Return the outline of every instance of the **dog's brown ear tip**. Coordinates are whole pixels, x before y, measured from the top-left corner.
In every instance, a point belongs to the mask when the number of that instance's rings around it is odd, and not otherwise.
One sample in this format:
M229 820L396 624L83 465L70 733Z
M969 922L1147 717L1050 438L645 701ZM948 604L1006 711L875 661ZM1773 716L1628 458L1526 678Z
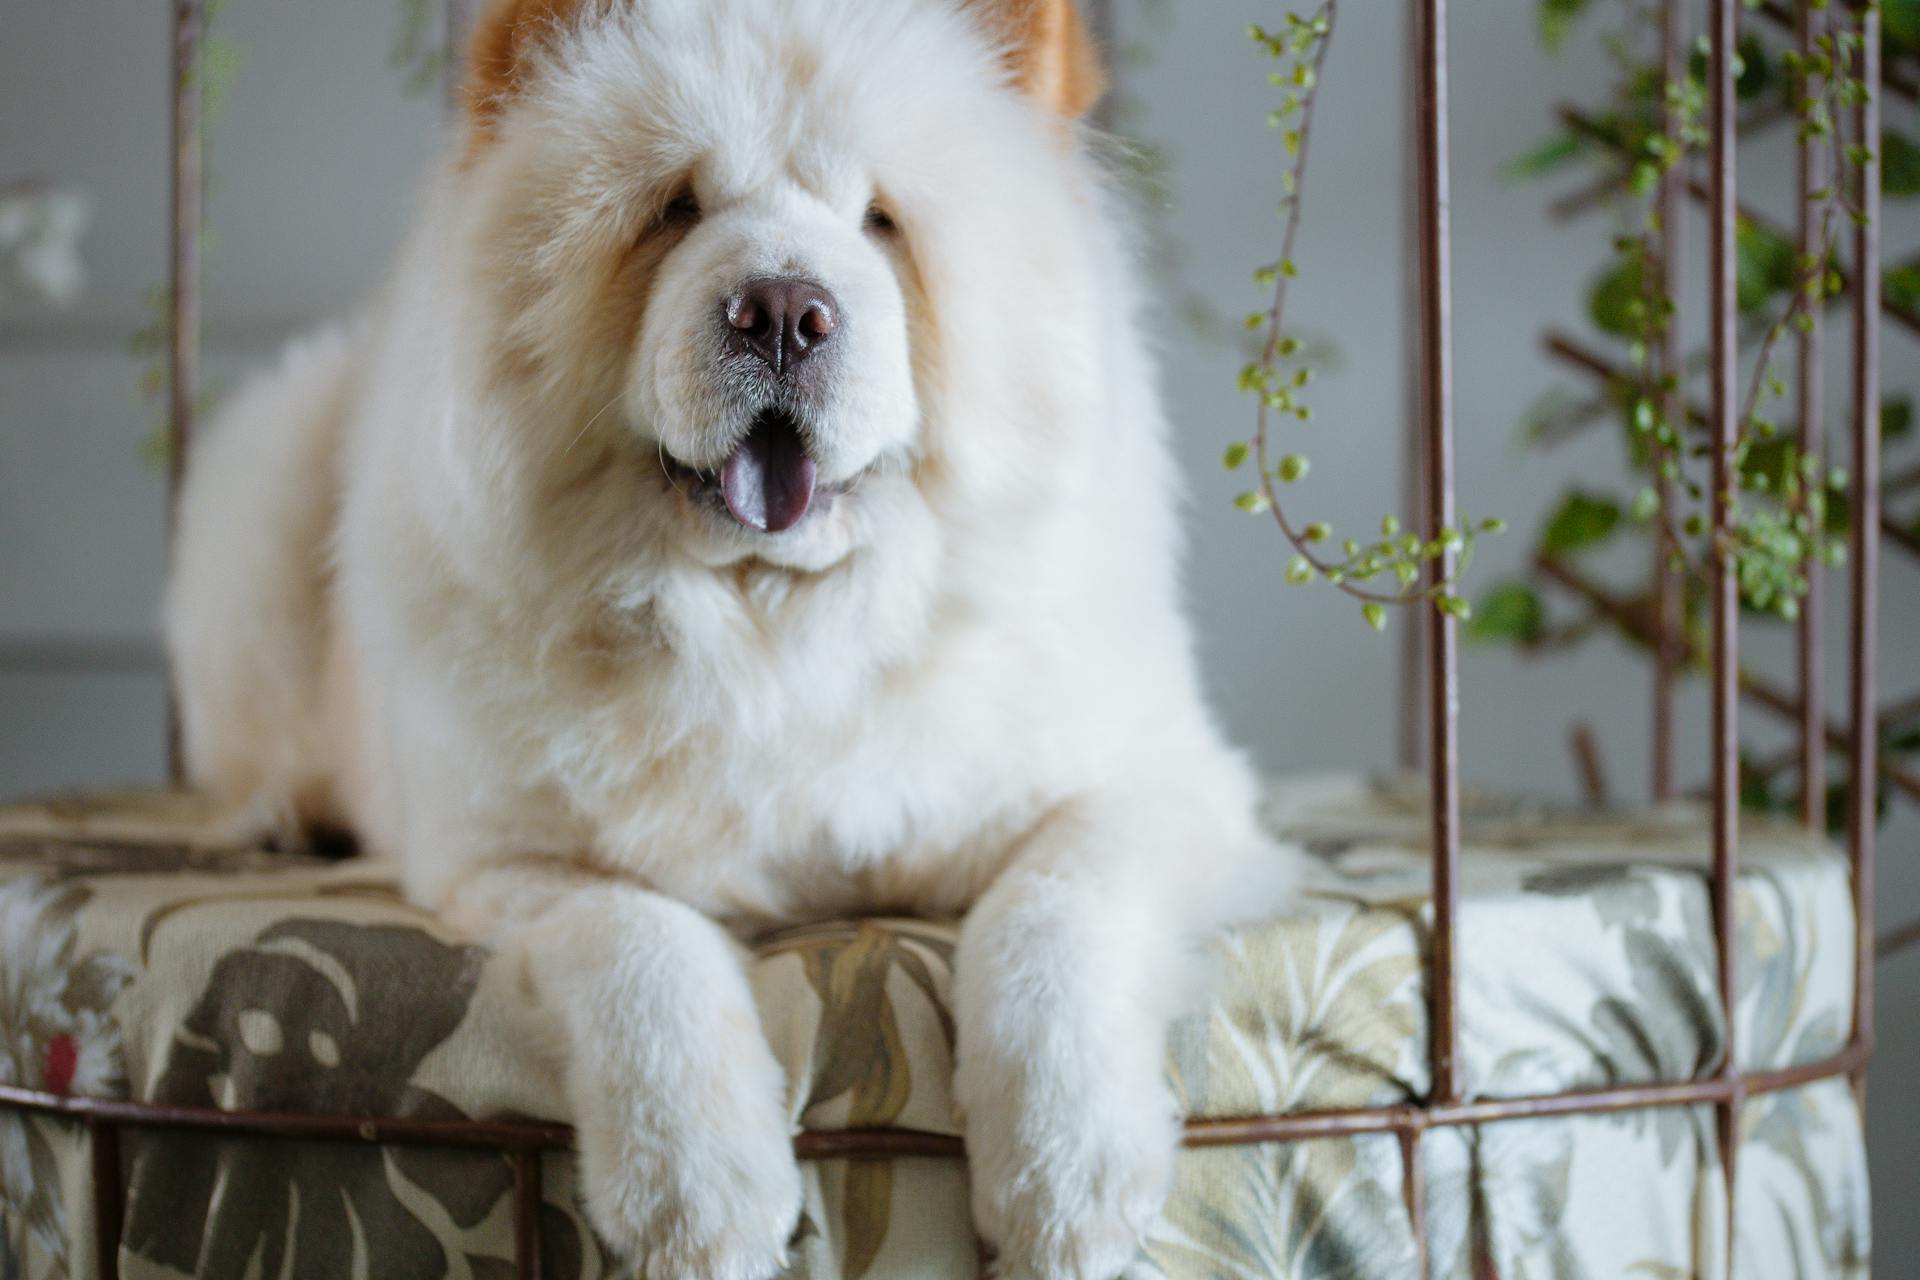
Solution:
M519 84L528 58L541 39L573 19L592 0L491 0L475 21L468 42L466 68L459 99L469 123L472 148L477 148L491 138L496 118Z
M1075 0L975 0L995 35L1006 41L1017 82L1039 102L1063 117L1080 119L1089 113L1105 95L1109 83L1098 45Z

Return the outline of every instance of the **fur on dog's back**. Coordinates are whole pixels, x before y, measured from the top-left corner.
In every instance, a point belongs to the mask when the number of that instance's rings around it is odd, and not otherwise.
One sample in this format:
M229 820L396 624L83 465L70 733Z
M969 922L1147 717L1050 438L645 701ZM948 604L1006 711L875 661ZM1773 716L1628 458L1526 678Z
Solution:
M276 367L244 385L196 436L176 510L165 630L172 658L183 764L193 781L235 806L234 820L292 845L309 826L346 824L358 704L333 597L333 548L340 504L342 455L349 417L356 411L355 331L343 325L293 342Z

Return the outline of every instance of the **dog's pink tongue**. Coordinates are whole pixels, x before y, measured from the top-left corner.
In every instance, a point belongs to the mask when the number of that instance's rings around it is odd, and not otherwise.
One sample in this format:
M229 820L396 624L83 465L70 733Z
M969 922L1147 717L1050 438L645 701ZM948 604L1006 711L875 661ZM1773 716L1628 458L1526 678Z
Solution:
M759 424L725 462L721 475L721 491L730 513L742 524L763 532L780 533L796 525L809 511L816 480L816 469L791 422L777 419Z

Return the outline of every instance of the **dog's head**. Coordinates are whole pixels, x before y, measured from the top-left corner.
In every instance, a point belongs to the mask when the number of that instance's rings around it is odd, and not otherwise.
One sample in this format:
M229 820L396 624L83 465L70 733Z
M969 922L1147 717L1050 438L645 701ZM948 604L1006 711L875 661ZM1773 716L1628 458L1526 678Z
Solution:
M460 182L476 209L466 234L485 278L495 347L488 376L513 387L557 485L624 485L683 549L711 565L753 558L797 568L822 568L883 533L859 508L884 503L926 461L930 404L959 373L951 343L1032 345L1014 315L1020 288L1046 289L1046 265L1006 250L989 298L968 283L982 240L1016 229L1029 198L1013 188L1100 94L1100 73L1072 0L497 0L476 31ZM994 147L1012 150L996 182Z

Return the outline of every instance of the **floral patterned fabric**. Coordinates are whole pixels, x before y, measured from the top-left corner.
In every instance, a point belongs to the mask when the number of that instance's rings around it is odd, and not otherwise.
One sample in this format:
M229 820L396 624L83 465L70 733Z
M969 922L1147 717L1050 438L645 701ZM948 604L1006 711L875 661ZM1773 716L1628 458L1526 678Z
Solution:
M370 861L327 864L228 845L189 796L130 793L0 809L0 1082L50 1092L229 1108L428 1118L565 1118L551 1032L502 965L401 899L388 870ZM1712 1076L1729 1042L1715 993L1701 813L1687 808L1628 814L1555 811L1471 795L1459 926L1463 1071L1471 1097ZM1209 1001L1178 1021L1169 1043L1168 1076L1189 1117L1220 1118L1414 1102L1428 1090L1424 967L1428 905L1424 803L1417 788L1317 778L1274 790L1272 825L1312 854L1308 890L1286 916L1219 939ZM129 1131L123 1276L510 1277L512 1170L495 1154ZM1725 1181L1712 1109L1680 1108L1432 1130L1421 1145L1434 1274L1451 1278L1724 1277ZM752 979L772 1045L787 1067L796 1130L888 1127L957 1134L950 1089L954 1027L947 1003L955 929L943 923L865 920L789 930L761 940ZM1393 1135L1197 1149L1182 1153L1171 1202L1129 1280L1404 1278L1415 1271L1401 1144ZM1784 826L1749 827L1737 895L1740 986L1735 1044L1750 1069L1812 1063L1841 1049L1848 1031L1854 928L1845 860ZM1739 1277L1865 1277L1870 1258L1864 1145L1858 1110L1844 1080L1752 1099L1740 1128L1736 1268ZM791 1277L804 1280L980 1275L960 1160L813 1161ZM0 1280L91 1276L92 1202L85 1131L65 1120L0 1111ZM618 1275L579 1214L567 1157L545 1162L545 1273L568 1280Z

